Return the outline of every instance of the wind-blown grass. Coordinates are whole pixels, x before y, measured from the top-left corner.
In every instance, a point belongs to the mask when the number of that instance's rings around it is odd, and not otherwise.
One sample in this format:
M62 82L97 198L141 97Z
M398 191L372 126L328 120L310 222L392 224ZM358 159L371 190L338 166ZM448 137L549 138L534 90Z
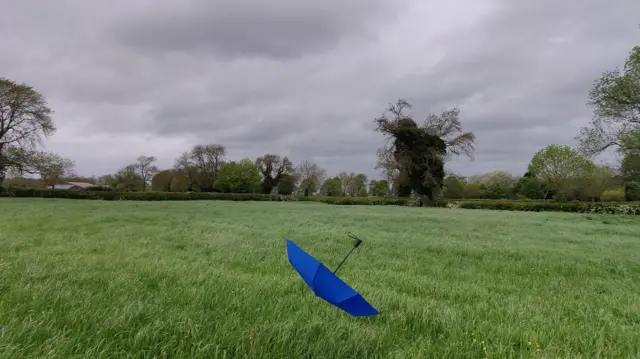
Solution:
M423 208L333 206L315 203L203 202L115 202L32 199L0 199L0 357L5 358L462 358L544 357L549 358L627 358L640 356L640 222L636 217ZM289 238L333 269L350 249L349 230L365 240L340 270L341 276L382 313L374 318L354 318L314 296L287 261L284 238Z

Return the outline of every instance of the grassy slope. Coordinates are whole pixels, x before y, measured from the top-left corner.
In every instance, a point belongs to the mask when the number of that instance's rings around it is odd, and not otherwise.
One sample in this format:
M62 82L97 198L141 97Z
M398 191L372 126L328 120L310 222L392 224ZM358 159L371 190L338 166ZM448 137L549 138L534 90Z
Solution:
M541 357L558 358L637 357L640 353L640 222L635 217L567 214L356 206L346 207L311 203L155 202L150 203L22 199L0 199L0 356L4 358L226 357L269 358L405 358L438 357L473 358ZM349 250L348 230L366 240L341 269L342 277L383 313L376 318L353 318L313 296L287 262L283 237L288 237L333 268Z

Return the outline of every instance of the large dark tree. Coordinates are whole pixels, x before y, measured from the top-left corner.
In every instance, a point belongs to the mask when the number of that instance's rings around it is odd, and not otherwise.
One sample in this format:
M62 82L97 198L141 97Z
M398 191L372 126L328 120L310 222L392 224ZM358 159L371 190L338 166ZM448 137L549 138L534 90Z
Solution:
M285 174L290 174L293 170L293 165L287 157L281 158L277 155L271 154L267 154L256 159L256 164L262 176L261 189L263 194L270 194L274 188L278 187L279 182Z
M397 170L397 186L399 195L406 195L414 190L420 197L420 205L424 205L428 201L433 201L442 187L445 174L444 163L447 153L447 144L443 139L430 133L429 128L418 126L410 116L403 114L403 110L411 107L405 100L398 100L397 104L389 106L388 111L395 115L391 119L384 115L375 120L376 130L383 133L392 144L379 152L379 168L383 168L388 172Z

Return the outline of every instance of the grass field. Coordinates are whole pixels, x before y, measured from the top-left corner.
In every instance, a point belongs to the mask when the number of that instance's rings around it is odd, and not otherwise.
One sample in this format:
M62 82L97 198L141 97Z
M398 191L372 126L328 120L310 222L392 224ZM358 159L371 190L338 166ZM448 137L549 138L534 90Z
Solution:
M616 216L368 206L336 206L313 203L268 203L212 201L172 202L84 201L33 199L0 199L0 357L5 358L372 358L631 358L640 356L640 220L632 216ZM334 269L352 245L345 232L351 231L365 240L340 270L341 276L382 313L377 317L354 318L314 296L287 261L284 238L289 238Z

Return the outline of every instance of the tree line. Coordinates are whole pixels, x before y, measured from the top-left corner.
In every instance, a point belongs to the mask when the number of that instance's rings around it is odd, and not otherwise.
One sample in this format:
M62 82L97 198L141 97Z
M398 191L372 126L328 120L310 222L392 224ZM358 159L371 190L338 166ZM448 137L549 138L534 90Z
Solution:
M175 158L172 168L159 170L154 156L141 156L115 173L85 180L121 191L144 191L149 190L173 192L191 191L241 193L269 193L335 196L381 196L416 197L421 205L442 196L450 198L518 198L598 201L602 197L631 200L640 200L640 47L635 46L629 54L623 68L605 72L595 82L589 93L588 105L594 109L593 120L576 135L577 148L560 144L551 144L534 154L524 175L518 178L502 171L467 178L445 171L446 162L457 156L465 156L474 160L475 134L463 131L458 108L447 109L438 114L429 114L420 125L411 112L411 104L402 99L388 105L382 115L374 119L375 129L385 138L385 145L377 151L377 168L385 179L368 180L365 174L344 172L328 177L327 171L310 160L295 165L287 158L269 152L255 159L228 160L226 148L220 144L199 144ZM0 78L0 186L9 175L12 181L26 181L25 175L37 175L41 184L50 187L76 177L73 160L39 150L42 140L54 134L56 129L46 98L30 86ZM615 164L596 164L593 158L614 147L620 162Z

